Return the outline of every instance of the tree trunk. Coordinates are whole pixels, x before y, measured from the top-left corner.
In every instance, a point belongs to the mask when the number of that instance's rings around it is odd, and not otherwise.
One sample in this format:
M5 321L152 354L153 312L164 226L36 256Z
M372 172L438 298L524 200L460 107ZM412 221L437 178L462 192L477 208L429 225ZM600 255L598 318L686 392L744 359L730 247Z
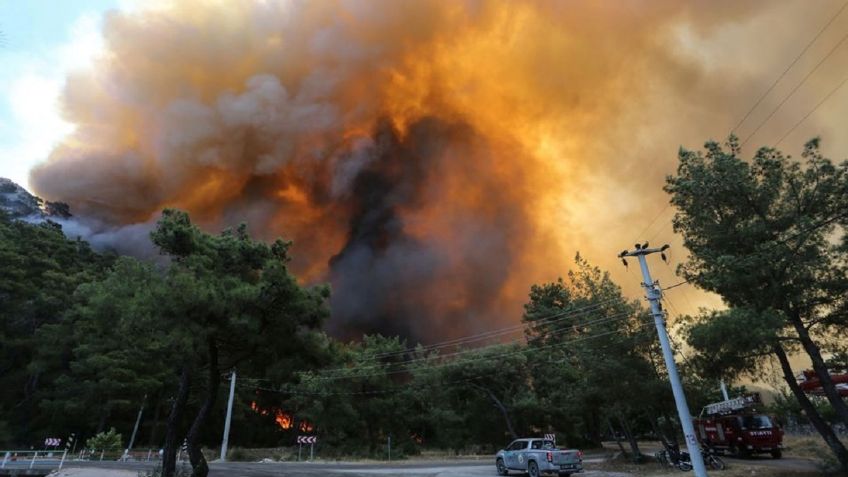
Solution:
M204 402L198 411L187 435L188 451L190 460L192 467L192 477L207 477L209 469L199 441L202 428L208 417L215 405L217 398L220 381L220 371L218 367L218 351L214 338L210 338L208 345L208 364L209 368L206 395Z
M828 371L819 347L810 337L809 332L802 323L799 317L793 317L792 322L798 334L800 342L812 361L813 369L819 377L822 388L827 398L837 415L844 425L848 426L848 405L839 394Z
M611 420L607 417L607 423L612 437L616 442L623 456L627 457L627 453L625 450L620 438L619 438L618 434L613 427Z
M633 453L632 460L637 463L641 461L642 457L641 453L639 449L638 444L630 428L627 424L626 420L619 412L618 418L629 444L632 452Z
M161 423L161 414L162 406L160 400L162 396L160 392L155 405L153 418L148 441L148 446L153 447L159 447L158 440L158 433L159 427Z
M601 425L599 414L597 410L593 409L590 413L588 422L587 429L589 433L590 441L597 446L602 446L602 435Z
M176 454L180 446L178 434L180 425L185 409L188 398L191 379L189 364L184 364L180 375L178 388L166 425L166 430L165 441L163 449L163 459L162 463L163 471L163 477L173 477L175 472L176 462Z
M514 429L512 422L507 409L504 405L495 395L492 391L485 387L476 384L477 387L485 392L493 402L493 403L501 412L503 417L509 433L512 439L517 439L518 437Z
M788 359L783 348L779 345L775 345L773 349L781 365L785 379L790 389L798 400L802 410L836 456L843 470L848 471L848 449L842 444L829 424L823 419L805 393L798 384Z
M99 417L98 424L95 434L98 434L105 431L106 422L111 412L110 406L108 405L104 406L100 414L100 419Z

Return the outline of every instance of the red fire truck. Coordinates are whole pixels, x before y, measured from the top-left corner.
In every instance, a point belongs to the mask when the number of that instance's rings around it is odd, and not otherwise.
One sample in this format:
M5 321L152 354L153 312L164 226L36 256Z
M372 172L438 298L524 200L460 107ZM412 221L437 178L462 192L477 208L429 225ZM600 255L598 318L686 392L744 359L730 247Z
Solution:
M749 395L705 406L700 417L694 420L699 440L703 446L712 448L716 450L744 457L756 454L769 453L775 459L782 458L782 447L783 431L771 416L758 412L756 407L762 407L759 393Z

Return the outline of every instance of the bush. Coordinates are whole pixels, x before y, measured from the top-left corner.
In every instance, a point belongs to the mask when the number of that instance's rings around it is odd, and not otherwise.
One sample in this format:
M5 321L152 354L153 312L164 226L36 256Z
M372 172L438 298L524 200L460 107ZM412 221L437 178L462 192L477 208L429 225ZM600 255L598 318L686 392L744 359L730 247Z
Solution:
M104 450L106 451L120 449L122 445L122 435L116 432L114 427L107 432L102 432L88 439L85 446L90 449L97 450Z

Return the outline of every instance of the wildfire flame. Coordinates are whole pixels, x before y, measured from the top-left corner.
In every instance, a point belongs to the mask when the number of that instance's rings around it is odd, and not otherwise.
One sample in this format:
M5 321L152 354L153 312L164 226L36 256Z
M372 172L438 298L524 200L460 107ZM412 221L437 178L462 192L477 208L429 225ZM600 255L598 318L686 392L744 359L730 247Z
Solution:
M254 401L250 403L250 408L255 412L263 416L273 415L275 421L280 428L284 430L292 429L294 420L292 415L278 408L262 408ZM304 424L308 425L310 431L312 428L311 424L306 423L306 421L302 421L300 426L303 430Z

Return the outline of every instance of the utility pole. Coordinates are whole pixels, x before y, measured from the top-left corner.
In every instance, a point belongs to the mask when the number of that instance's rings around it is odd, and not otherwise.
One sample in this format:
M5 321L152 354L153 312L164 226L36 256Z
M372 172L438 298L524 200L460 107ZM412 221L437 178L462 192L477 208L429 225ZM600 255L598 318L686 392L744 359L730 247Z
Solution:
M223 436L221 450L220 461L226 461L227 450L228 444L228 440L231 424L232 411L234 399L234 395L236 380L236 372L234 368L231 373L230 386L228 405Z
M642 245L636 244L633 251L622 251L619 256L627 266L626 257L634 257L638 259L643 277L643 283L657 330L675 401L694 471L696 477L707 477L702 455L695 433L692 419L675 363L664 321L665 317L660 303L661 293L658 284L652 281L646 259L646 255L658 253L665 259L664 251L668 249L669 245L664 245L660 248L648 248L648 242Z
M133 447L142 416L143 411L145 402L147 398L147 394L145 394L143 398L142 403L140 407L132 434L127 448L124 456L128 456L131 451Z
M727 401L730 399L728 393L727 388L723 379L722 380L721 378L720 383L721 392L725 401Z

